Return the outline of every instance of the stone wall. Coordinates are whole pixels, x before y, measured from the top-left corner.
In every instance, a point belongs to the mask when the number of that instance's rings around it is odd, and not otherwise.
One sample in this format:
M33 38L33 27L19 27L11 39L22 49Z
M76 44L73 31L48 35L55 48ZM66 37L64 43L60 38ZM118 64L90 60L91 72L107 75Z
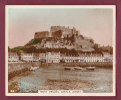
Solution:
M73 27L72 29L68 27L62 26L51 26L50 32L52 33L60 30L62 31L62 34L65 38L68 34L68 36L72 36L72 34L77 34L79 32L76 30L77 29Z
M35 62L31 63L29 62L27 63L8 63L8 79L10 79L16 76L25 72L29 70L32 65L33 67L36 66L40 66L38 67L42 66L41 62Z
M37 38L35 39L40 38L44 38L49 36L49 32L47 31L42 31L40 32L35 32L35 34L34 38Z
M60 29L59 31L53 32L52 33L52 37L59 38L63 37L62 36L62 31Z

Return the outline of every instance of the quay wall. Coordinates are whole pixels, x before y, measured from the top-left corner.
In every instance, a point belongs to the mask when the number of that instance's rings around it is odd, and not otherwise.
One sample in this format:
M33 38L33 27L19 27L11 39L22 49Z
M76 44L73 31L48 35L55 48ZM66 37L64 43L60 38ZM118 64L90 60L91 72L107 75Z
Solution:
M44 64L42 64L39 62L29 63L31 62L27 63L28 62L24 63L8 63L8 80L16 76L25 72L29 70L32 65L33 67L36 66L41 66L39 65L44 66Z

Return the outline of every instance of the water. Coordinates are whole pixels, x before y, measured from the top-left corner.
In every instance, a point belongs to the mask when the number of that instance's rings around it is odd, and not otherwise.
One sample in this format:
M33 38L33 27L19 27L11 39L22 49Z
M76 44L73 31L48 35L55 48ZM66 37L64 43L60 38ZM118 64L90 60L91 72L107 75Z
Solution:
M40 69L33 73L35 75L31 76L27 76L23 78L19 81L20 85L20 91L25 92L37 92L40 85L41 86L45 86L45 84L46 78L41 76L40 72L41 72L42 69Z
M39 69L34 72L33 71L33 75L24 77L19 81L20 85L20 91L25 92L37 92L40 86L46 86L45 82L46 82L47 79L53 79L57 80L64 79L71 79L84 80L92 82L95 84L95 87L93 88L84 89L84 92L111 92L112 90L112 69L97 68L95 71L89 71L83 70L85 71L77 70L71 70L67 71L61 66L54 66L56 67L49 66L51 67L41 68Z

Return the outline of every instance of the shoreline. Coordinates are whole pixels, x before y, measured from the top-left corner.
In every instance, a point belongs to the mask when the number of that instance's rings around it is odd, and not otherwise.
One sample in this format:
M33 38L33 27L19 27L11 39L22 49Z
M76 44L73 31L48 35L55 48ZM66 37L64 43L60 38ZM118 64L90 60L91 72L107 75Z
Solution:
M36 72L36 70L34 71L29 71L28 69L31 65L32 64L34 63L23 63L25 64L21 63L16 63L18 64L12 64L12 65L17 65L13 67L16 67L17 70L12 73L7 76L9 77L8 84L8 89L9 93L20 93L21 91L20 92L20 88L19 79L20 81L22 77L23 78L27 76L28 76L32 77L30 76ZM46 71L46 67L48 71L48 68L52 68L53 69L54 67L54 71L56 67L58 69L59 66L61 69L65 67L73 67L78 65L72 64L66 64L68 63L64 64L66 63L56 64L51 64L45 65L47 64L41 64L37 62L37 64L35 61L34 65L39 66L39 70L40 68L44 68L45 73ZM98 68L105 69L110 69L114 68L110 65L106 66L108 65L106 63L105 66L101 65L103 66L99 65L95 67L97 67L98 70ZM24 64L25 68L26 69L18 70L19 66L20 68L22 64L22 67ZM44 88L46 89L50 88L54 88L53 86L48 85L48 86ZM63 86L65 84L62 82L58 83ZM70 83L71 81L70 85L72 83L72 84L76 82L72 82L71 82L73 80L70 80ZM87 64L84 64L83 67L87 67ZM50 81L49 81L50 84L54 82ZM56 80L55 84L56 83L58 84L57 80ZM90 85L92 89L92 87L94 85ZM40 88L42 89L41 85ZM74 71L77 72L79 71ZM79 80L82 81L84 80ZM13 90L12 92L10 91ZM11 65L10 63L9 65L10 65ZM10 67L12 66L9 66ZM63 67L60 67L61 66Z
M41 86L40 84L39 89L42 90L40 89L49 90L55 90L53 89L61 90L66 89L64 90L73 89L84 89L84 92L93 91L93 90L96 91L102 87L99 86L103 86L103 85L107 87L108 84L112 84L111 80L105 81L107 80L99 80L102 79L101 77L105 78L105 75L108 75L107 77L112 77L108 74L110 71L111 73L110 69L100 68L98 69L97 67L96 71L72 71L64 71L62 67L60 66L59 65L57 69L57 66L51 66L47 68L39 68L38 70L32 71L27 71L18 75L17 75L9 80L8 84L9 88L8 88L9 93L25 93L21 91L19 82L22 78L23 83L24 81L26 82L24 83L29 82L27 84L31 84L30 81L27 81L27 80L31 78L33 80L32 83L33 84L35 80L37 80L37 82L41 82L41 79L42 78L43 80L44 76L48 75L50 75L46 77L47 79L46 81L45 79L44 85ZM102 76L98 78L95 76L96 77L91 77L97 74ZM30 93L37 93L37 91L35 92L27 92ZM61 71L63 75L60 76ZM103 71L99 72L99 69ZM35 78L39 78L40 80L38 80ZM110 89L106 91L109 92L110 90ZM71 75L67 77L66 77L67 75ZM12 91L10 90L14 90L14 92ZM59 72L57 71L62 70ZM27 86L25 84L25 87L24 88ZM43 78L41 77L43 75ZM107 72L107 74L105 73L106 72ZM53 76L54 74L54 78ZM23 86L24 84L22 85ZM110 86L111 88L111 85Z
M8 83L8 92L11 93L12 93L11 89L12 90L15 92L16 90L16 93L19 93L20 91L19 87L20 83L19 85L19 80L22 80L20 79L29 75L32 75L32 72L31 71L27 71L25 72L20 74L15 76L16 77L13 77L9 80L8 81L9 85Z

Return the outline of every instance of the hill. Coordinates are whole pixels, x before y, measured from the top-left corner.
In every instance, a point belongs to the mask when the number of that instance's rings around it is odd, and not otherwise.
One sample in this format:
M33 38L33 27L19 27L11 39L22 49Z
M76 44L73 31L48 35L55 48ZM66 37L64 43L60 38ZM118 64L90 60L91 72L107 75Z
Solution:
M33 39L29 41L26 45L22 46L16 47L12 49L11 50L15 52L39 52L54 51L67 52L71 53L84 52L94 52L101 53L106 51L107 52L113 53L111 52L113 51L112 47L108 47L108 46L106 47L102 46L104 47L99 47L99 45L94 42L94 40L87 38L82 35L80 35L80 33L76 30L77 29L73 27L72 29L68 27L60 26L52 26L49 33L49 31L47 31L35 32L35 35Z

